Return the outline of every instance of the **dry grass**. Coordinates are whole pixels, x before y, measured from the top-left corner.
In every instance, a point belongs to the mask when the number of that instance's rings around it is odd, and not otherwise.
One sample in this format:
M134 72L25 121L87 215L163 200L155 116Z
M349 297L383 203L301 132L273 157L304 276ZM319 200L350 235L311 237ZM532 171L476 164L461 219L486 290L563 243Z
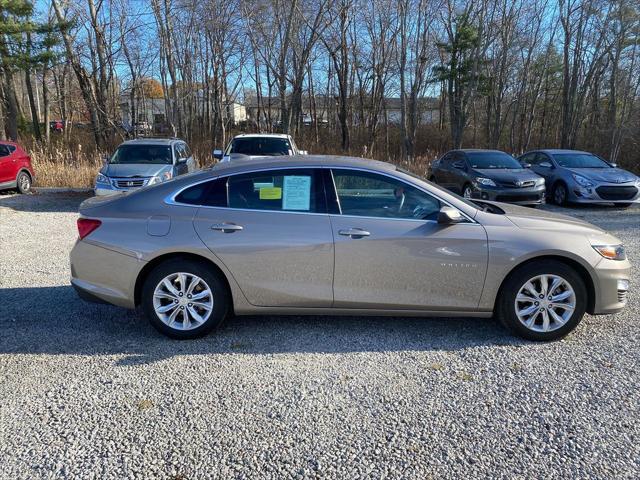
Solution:
M85 153L80 149L72 149L55 146L48 148L37 146L29 150L36 176L35 185L41 187L60 187L89 188L93 186L96 175L103 164L102 155L95 152Z

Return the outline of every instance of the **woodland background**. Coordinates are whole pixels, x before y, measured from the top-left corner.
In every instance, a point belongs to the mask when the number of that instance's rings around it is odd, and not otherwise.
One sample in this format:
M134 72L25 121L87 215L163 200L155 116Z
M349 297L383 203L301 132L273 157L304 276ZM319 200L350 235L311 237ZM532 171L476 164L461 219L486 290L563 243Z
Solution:
M163 99L170 132L187 140L203 165L211 163L210 149L223 146L238 131L281 131L293 134L299 146L313 153L351 154L396 162L423 174L431 160L448 149L459 147L497 148L515 154L537 147L577 148L592 151L636 172L640 169L640 51L640 0L47 0L33 4L25 0L0 0L0 137L20 141L32 155L41 185L90 185L105 155L125 138L120 103L127 97L133 108L146 98ZM243 103L250 97L257 103L259 122L233 123L228 113L231 103ZM423 122L422 111L426 99L437 105L437 121ZM390 123L387 112L390 98L400 102L400 120ZM319 101L330 112L326 124L315 117ZM51 131L49 123L61 119L65 126L62 132Z

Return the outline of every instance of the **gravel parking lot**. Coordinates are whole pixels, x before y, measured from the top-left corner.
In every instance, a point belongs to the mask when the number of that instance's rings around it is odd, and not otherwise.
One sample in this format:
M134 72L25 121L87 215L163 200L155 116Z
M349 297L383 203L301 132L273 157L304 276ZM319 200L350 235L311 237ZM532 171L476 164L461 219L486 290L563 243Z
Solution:
M451 319L306 317L242 317L231 320L218 332L198 341L178 342L162 337L132 311L81 302L69 284L68 254L76 237L77 208L84 194L0 195L0 479L77 478L199 479L204 478L630 478L640 478L640 318L640 296L632 292L627 310L615 316L586 317L578 330L561 342L541 344L514 339L492 319ZM565 211L603 227L625 241L632 263L640 263L640 207L626 210L607 208L578 208ZM631 286L640 284L636 268Z

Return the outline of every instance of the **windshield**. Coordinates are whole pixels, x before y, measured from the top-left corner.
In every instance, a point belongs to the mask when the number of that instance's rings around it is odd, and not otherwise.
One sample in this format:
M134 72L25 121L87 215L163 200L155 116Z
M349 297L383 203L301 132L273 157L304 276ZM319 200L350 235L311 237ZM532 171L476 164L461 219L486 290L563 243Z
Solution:
M568 153L564 154L554 154L554 158L561 167L570 168L610 168L611 166L601 159L592 154L584 153Z
M110 164L172 164L172 160L171 147L162 145L121 145L116 151L109 161Z
M228 154L240 154L256 156L266 156L293 155L292 148L288 140L284 138L260 137L250 137L248 138L237 138L232 141Z
M518 161L506 153L498 152L468 152L467 154L471 167L475 169L522 169L522 167Z

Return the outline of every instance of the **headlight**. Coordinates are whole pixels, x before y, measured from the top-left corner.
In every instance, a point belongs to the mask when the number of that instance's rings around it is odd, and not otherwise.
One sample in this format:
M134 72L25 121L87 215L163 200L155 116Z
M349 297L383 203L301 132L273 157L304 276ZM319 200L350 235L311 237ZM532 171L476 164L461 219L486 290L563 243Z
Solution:
M164 172L163 174L156 176L152 177L149 181L147 185L151 185L159 183L161 183L172 178L172 172Z
M593 245L593 247L599 254L605 258L613 260L625 260L626 258L625 250L623 245Z
M474 180L478 183L482 185L489 186L496 186L496 184L493 180L488 178L479 177Z
M110 184L110 179L106 176L101 173L98 173L96 177L96 183Z
M572 174L572 175L574 179L580 186L585 187L591 187L594 185L591 181L584 177L580 175L576 174Z
M540 186L545 184L545 179L543 178L539 178L535 180L535 182L536 186Z

